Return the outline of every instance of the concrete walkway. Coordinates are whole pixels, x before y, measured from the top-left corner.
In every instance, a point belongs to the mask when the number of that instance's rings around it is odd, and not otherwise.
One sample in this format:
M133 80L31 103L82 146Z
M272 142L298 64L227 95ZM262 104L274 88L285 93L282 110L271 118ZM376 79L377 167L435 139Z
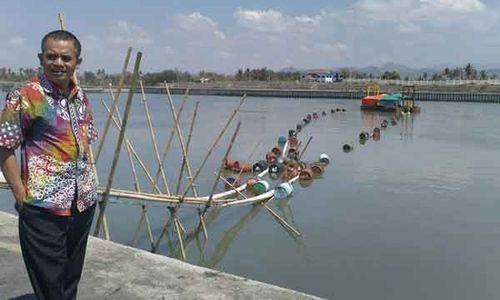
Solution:
M91 237L89 241L86 261L79 289L79 300L114 299L118 300L139 299L290 299L319 299L319 298L302 293L212 270L188 264L174 259ZM10 299L23 300L34 299L27 274L25 270L18 244L17 223L17 217L0 211L0 299Z

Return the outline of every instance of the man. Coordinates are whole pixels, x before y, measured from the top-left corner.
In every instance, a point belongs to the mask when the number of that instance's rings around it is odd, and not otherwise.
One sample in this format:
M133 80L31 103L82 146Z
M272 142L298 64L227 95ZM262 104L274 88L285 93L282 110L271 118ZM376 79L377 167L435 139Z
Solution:
M89 100L73 79L74 72L80 63L81 44L73 34L67 31L58 30L48 33L41 41L41 52L38 56L42 67L42 73L18 90L9 93L0 120L0 164L5 177L10 186L15 199L15 206L19 213L19 235L23 257L34 292L39 299L76 299L77 287L81 275L88 236L93 217L97 197L95 176L90 160L90 142L97 139L97 133L94 128ZM21 146L21 171L19 171L14 150Z

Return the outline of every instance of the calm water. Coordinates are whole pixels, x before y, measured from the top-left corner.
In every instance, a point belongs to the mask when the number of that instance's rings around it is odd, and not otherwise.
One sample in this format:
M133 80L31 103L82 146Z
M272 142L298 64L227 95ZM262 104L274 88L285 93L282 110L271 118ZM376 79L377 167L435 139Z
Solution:
M326 110L328 114L307 126L298 137L305 142L310 135L314 139L302 159L313 162L321 153L327 153L332 161L323 177L305 187L295 184L295 195L287 200L274 200L269 204L303 234L299 240L287 233L265 210L253 206L230 208L209 213L209 241L205 243L202 234L185 242L189 262L329 298L350 299L497 299L500 294L500 202L497 195L500 190L500 129L497 125L500 108L498 104L421 103L423 113L404 119L383 131L380 141L370 140L361 146L357 139L359 132L379 125L382 118L391 119L391 114L361 113L358 101L349 100L248 98L236 120L243 124L230 157L244 160L258 141L263 140L253 160L261 159L281 134L285 135L308 112ZM190 96L183 114L182 125L186 137L195 101L200 100L199 116L193 136L191 158L195 170L239 99L228 97ZM138 203L114 203L108 207L112 239L130 245L140 214ZM141 102L136 98L128 128L129 136L150 170L155 170L155 161ZM161 149L169 133L172 119L164 95L150 95L149 100ZM235 122L211 158L198 182L201 194L207 194L235 126ZM171 190L174 188L180 164L180 148L177 142L166 161ZM132 189L130 169L125 150L114 183L116 187ZM156 239L168 217L167 208L152 204L149 209ZM115 142L110 138L99 164L100 181L106 183ZM110 100L106 94L92 94L96 122L101 129L106 118L100 99ZM178 258L179 252L174 238L162 242L159 253ZM180 213L189 232L196 223L196 213L194 208L183 208ZM0 209L12 212L9 192L4 191ZM345 142L354 143L354 150L347 154L341 150ZM147 249L149 241L142 231L139 245ZM336 107L347 108L346 112L330 114L329 110ZM143 179L140 188L149 192L152 188ZM181 97L175 97L177 106Z

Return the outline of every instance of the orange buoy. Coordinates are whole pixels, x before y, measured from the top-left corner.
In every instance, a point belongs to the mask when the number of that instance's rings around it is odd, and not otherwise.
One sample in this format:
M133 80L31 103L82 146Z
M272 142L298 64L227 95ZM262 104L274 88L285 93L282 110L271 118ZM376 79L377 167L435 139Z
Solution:
M266 155L266 160L268 163L275 162L277 160L277 156L272 152L268 152Z
M288 138L289 146L291 147L295 147L297 146L299 142L297 138L298 137L290 137Z
M282 149L278 146L276 146L272 148L271 151L272 152L277 156L281 156L282 154Z
M314 177L318 177L322 175L324 173L325 169L326 168L322 165L318 164L314 164L311 166L311 170L312 172Z
M311 169L307 168L303 169L302 169L299 174L299 179L302 180L311 180L313 177L313 173Z

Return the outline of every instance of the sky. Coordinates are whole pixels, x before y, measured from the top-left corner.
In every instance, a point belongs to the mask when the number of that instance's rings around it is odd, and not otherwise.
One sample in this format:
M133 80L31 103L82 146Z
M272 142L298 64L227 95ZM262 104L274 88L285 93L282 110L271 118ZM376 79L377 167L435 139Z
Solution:
M464 65L470 63L483 68L500 67L500 1L486 0L303 0L261 0L243 1L239 0L105 1L90 0L82 1L51 1L20 0L16 1L2 1L0 12L0 67L23 68L39 66L36 55L40 50L40 40L45 33L58 28L58 13L63 12L67 28L78 36L83 46L81 69L95 71L103 68L109 73L120 73L128 46L143 53L142 72L153 72L168 69L177 69L196 73L202 70L229 74L233 74L240 68L266 68L276 70L292 67L300 69L380 66L388 63L401 64L415 68Z

